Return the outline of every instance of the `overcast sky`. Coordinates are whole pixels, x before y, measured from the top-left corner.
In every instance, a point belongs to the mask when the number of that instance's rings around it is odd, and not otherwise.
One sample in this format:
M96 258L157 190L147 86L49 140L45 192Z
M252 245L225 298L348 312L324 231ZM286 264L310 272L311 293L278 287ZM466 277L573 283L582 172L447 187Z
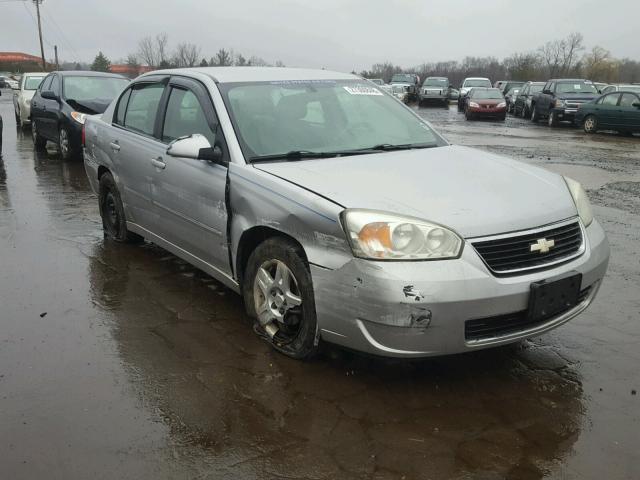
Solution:
M322 67L342 71L361 70L376 62L389 61L407 67L430 61L461 59L467 55L504 57L518 51L533 50L549 39L562 38L574 30L584 34L587 49L597 44L607 48L616 56L640 59L640 0L439 0L180 0L172 2L152 0L45 0L42 6L46 56L53 57L53 44L58 44L61 59L69 61L91 61L100 49L113 61L135 51L140 38L164 31L168 33L170 43L191 42L201 46L203 57L210 58L220 47L231 48L247 57L257 55L272 63L280 59L288 66ZM0 51L18 51L39 55L39 49L34 20L35 10L31 1L0 0Z

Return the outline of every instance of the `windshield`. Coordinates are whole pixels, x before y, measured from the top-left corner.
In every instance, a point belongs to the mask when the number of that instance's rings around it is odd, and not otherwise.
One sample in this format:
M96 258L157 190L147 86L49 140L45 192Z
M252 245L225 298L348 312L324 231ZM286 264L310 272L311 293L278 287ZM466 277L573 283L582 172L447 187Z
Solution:
M483 79L466 79L464 83L463 87L491 87L491 84L489 80Z
M424 122L399 102L368 82L356 81L318 81L255 82L220 84L221 90L244 153L247 159L291 152L351 152L381 146L405 146L410 145L435 146L447 145L445 141Z
M556 89L556 93L579 93L598 94L597 90L592 83L581 82L569 82L557 83Z
M415 82L415 78L411 75L405 74L396 74L392 76L391 82L408 83L413 83Z
M493 89L474 89L471 91L470 98L479 99L502 99L504 98L502 94L499 89L491 88Z
M63 79L63 96L65 100L75 100L76 102L91 101L110 101L129 83L128 79L117 77L87 76L65 76Z
M383 85L384 83L382 79L370 79L370 81L378 85Z
M44 78L44 76L40 77L36 77L30 76L25 78L25 81L24 90L37 90L37 89Z
M427 79L426 79L423 85L426 86L435 86L444 87L448 86L449 81L445 79L429 78Z
M530 94L543 92L542 91L544 87L544 84L534 85L536 84L531 84L530 87L529 92Z

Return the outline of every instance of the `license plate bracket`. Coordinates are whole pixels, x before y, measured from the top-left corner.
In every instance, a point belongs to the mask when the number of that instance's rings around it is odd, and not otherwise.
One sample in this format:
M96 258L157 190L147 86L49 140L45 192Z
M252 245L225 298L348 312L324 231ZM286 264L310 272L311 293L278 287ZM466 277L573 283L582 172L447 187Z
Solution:
M528 312L528 318L532 321L540 321L551 317L569 309L577 305L582 281L582 273L570 272L562 277L557 277L553 279L532 283L530 287L530 292Z

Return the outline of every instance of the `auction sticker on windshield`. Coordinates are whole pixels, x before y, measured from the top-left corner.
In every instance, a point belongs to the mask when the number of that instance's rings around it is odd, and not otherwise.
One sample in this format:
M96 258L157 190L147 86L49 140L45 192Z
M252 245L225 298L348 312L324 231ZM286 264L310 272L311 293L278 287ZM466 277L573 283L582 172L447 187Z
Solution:
M384 94L380 90L370 87L362 85L356 86L344 86L343 88L349 93L353 95L378 95L382 96Z

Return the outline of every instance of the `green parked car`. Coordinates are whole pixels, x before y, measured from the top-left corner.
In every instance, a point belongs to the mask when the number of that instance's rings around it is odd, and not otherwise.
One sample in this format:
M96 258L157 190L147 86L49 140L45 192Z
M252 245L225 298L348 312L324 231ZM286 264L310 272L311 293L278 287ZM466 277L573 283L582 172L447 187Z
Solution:
M603 95L591 102L582 104L577 111L575 119L576 124L583 127L585 132L590 133L594 133L599 130L613 130L622 133L640 133L640 94L635 92L627 91L620 91Z

